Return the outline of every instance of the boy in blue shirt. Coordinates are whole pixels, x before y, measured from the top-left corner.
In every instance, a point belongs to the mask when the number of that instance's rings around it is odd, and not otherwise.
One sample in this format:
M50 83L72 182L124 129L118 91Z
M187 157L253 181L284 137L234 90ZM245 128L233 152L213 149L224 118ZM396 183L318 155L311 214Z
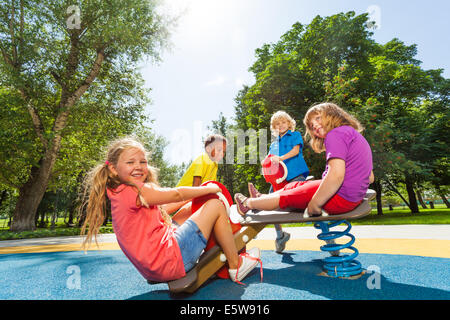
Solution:
M278 138L270 145L269 154L273 155L272 160L276 163L283 160L288 170L288 174L286 178L286 182L299 181L304 181L309 174L309 170L302 153L303 145L303 140L300 132L295 131L296 122L290 115L283 111L277 111L271 118L271 133ZM276 252L280 253L284 250L286 243L290 238L290 234L283 231L281 225L275 224L277 239L275 240ZM258 196L258 193L252 184L249 182L249 191L251 196ZM269 193L273 192L272 185L269 192Z

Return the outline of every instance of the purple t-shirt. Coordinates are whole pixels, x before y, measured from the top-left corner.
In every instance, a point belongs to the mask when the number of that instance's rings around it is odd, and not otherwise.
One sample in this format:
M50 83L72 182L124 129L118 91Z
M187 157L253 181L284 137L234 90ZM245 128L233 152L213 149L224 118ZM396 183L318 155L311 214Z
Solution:
M348 126L341 126L331 130L326 136L324 143L326 151L326 158L327 164L324 172L322 178L326 176L328 169L328 160L335 158L339 158L345 160L345 175L344 180L337 194L349 201L353 202L357 202L363 199L367 191L369 184L369 177L373 168L372 157L372 151L366 139L352 127Z

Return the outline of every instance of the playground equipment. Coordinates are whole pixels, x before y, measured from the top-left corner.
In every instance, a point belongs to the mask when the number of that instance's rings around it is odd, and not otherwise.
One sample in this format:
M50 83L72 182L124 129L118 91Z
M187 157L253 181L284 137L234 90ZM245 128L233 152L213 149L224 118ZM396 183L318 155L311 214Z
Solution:
M371 210L369 201L375 198L376 193L372 190L368 190L366 196L360 205L350 212L338 215L329 215L323 212L321 216L311 216L305 215L303 210L289 211L259 211L256 213L250 210L244 218L238 213L235 205L230 206L230 219L232 224L239 224L240 227L234 234L235 243L238 251L244 249L248 242L254 238L268 224L277 224L311 222L317 224L315 225L323 230L318 239L327 241L327 244L321 247L321 250L336 254L337 251L347 248L354 251L350 256L346 254L325 258L324 263L324 270L328 276L339 277L354 277L360 275L363 271L359 262L355 260L358 253L357 249L353 247L354 237L348 233L351 225L349 220L357 219L365 216L369 214ZM174 293L184 292L191 293L195 292L198 288L225 265L226 261L225 257L220 247L214 244L209 250L205 251L199 259L197 265L182 278L168 282L169 290ZM335 244L333 240L346 235L350 237L351 241L344 245ZM342 232L336 231L330 231L330 228L342 223L347 224L348 228Z
M197 210L208 200L214 198L222 200L229 215L235 242L238 251L244 251L247 243L251 240L268 224L279 224L313 222L315 228L323 230L318 236L319 240L323 240L327 243L319 248L323 251L328 252L332 255L324 259L324 275L334 277L357 278L364 273L361 264L355 259L359 253L357 249L352 246L355 241L355 237L349 233L351 226L350 220L357 219L367 215L372 211L369 202L376 197L375 191L369 189L363 201L352 211L337 215L328 215L324 210L320 216L309 216L307 210L283 211L249 211L243 218L237 211L236 206L232 204L232 199L227 189L220 183L213 181L208 181L203 184L213 183L218 185L222 191L216 194L208 195L192 201L192 212ZM195 267L182 278L168 282L169 290L174 293L183 292L193 293L215 273L222 278L228 278L228 271L224 266L227 260L220 247L216 245L215 240L211 237L204 252ZM287 183L286 179L288 172L287 168L283 161L272 161L273 155L269 155L262 161L262 172L267 182L272 184L273 190L276 191L284 187ZM330 229L341 224L346 224L347 228L343 231L330 231ZM337 244L335 240L345 236L349 237L350 241L344 244ZM343 249L352 250L353 254L340 254Z
M321 229L323 232L318 235L318 239L326 241L328 243L320 247L321 251L329 252L332 256L324 259L324 270L328 276L335 277L351 277L360 275L362 272L362 267L360 262L354 259L358 256L359 252L353 245L355 241L355 237L351 234L349 232L351 228L351 223L346 220L340 220L332 222L318 222L313 226L317 229ZM336 244L334 240L347 235L350 239L350 241L344 244ZM347 228L343 231L331 231L329 229L342 224L346 224ZM339 255L333 254L344 249L349 249L353 251L353 254Z
M271 184L274 191L282 189L288 182L286 181L288 170L286 166L282 160L276 163L272 160L274 155L269 154L262 162L262 172L264 177L267 182Z

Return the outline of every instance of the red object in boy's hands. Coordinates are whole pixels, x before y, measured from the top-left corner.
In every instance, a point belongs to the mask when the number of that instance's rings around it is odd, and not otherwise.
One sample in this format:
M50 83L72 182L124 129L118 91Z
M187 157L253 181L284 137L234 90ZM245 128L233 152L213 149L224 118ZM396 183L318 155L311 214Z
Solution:
M288 172L287 168L283 161L276 163L271 159L274 155L269 155L262 161L262 170L265 180L272 185L273 190L276 191L282 189L287 183L286 179Z
M219 182L215 181L207 181L200 186L204 186L210 183L216 184L223 191L221 192L224 197L220 197L219 195L215 194L208 194L201 197L194 198L192 201L192 213L196 212L203 204L207 201L211 199L219 199L223 201L226 199L228 203L223 205L225 205L225 207L233 205L233 200L229 192L225 186ZM219 277L225 279L229 278L228 268L224 266L215 274ZM212 247L216 245L216 240L212 233L209 239L205 248L205 252L212 248ZM230 223L233 234L241 229L241 225L233 223L230 218ZM244 247L241 252L245 252L245 247Z

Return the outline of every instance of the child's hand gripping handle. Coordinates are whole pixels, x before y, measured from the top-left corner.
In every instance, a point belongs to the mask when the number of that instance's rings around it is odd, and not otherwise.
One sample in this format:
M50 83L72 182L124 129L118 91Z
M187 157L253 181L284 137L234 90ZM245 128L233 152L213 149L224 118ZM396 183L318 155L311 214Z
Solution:
M288 172L288 170L284 162L283 161L279 161L279 164L283 167L284 171L284 172L283 176L277 179L276 182L278 184L279 184L285 180L287 176Z
M271 154L270 154L261 162L262 168L262 173L266 181L272 185L274 191L278 190L285 186L287 183L286 179L288 174L288 170L284 162L278 159L280 158Z
M305 218L305 219L310 217L309 212L308 214L308 210L307 207L304 211L303 218ZM321 209L321 216L325 217L329 215L328 214L325 210Z

